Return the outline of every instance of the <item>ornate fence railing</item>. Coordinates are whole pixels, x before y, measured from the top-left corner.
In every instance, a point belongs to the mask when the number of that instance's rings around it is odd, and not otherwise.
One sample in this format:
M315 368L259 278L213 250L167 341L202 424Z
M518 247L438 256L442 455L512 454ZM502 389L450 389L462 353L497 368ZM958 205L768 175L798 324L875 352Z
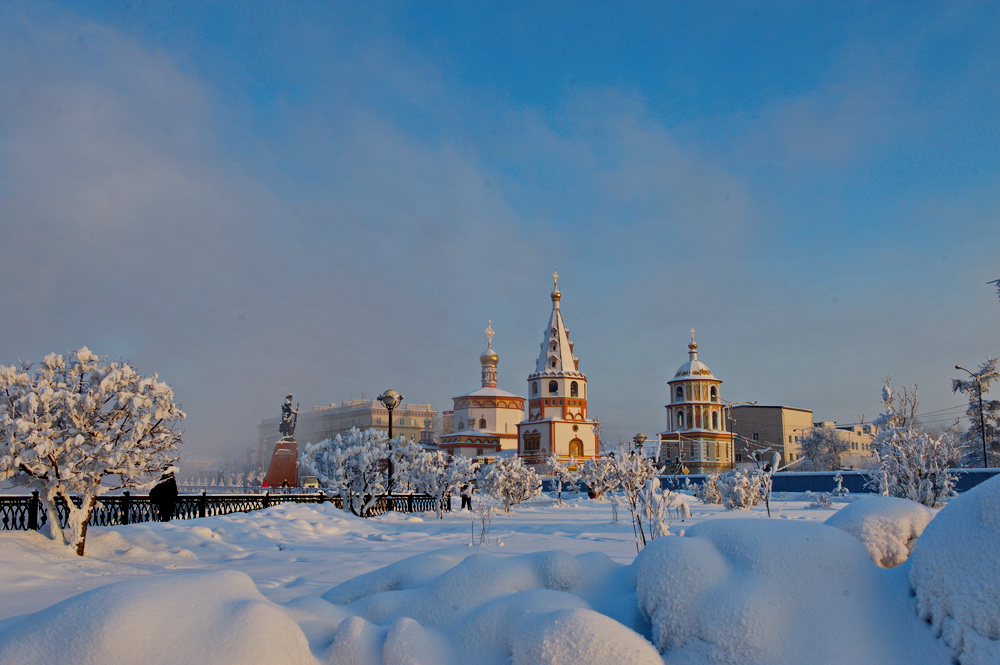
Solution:
M339 508L344 507L341 496L330 496L320 493L313 494L297 493L230 494L212 495L203 492L195 495L185 494L178 496L173 519L191 519L259 510L282 503L332 503ZM89 519L91 526L111 526L159 520L158 510L146 495L131 495L128 491L118 495L105 495L99 498ZM37 490L28 495L0 496L0 530L38 530L49 520L48 512L40 500ZM394 510L398 512L422 512L435 510L436 498L429 495L409 495L380 496L365 517L375 516ZM58 503L56 507L60 526L67 526L68 512L64 503ZM443 510L450 511L450 496L441 501ZM78 507L82 499L74 496L74 501Z

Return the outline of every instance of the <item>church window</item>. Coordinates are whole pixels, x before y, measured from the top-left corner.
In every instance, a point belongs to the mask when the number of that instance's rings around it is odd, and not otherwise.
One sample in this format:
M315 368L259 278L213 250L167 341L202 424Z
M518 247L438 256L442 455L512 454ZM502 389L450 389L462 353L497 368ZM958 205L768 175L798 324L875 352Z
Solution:
M557 381L553 380L549 382L548 390L549 388L549 393L554 395L558 393L558 385Z
M677 418L677 429L684 429L684 414L682 410L678 410L676 414Z
M570 388L570 393L571 397L578 397L579 395L578 382L572 381Z
M524 451L536 451L540 450L540 434L537 432L529 432L524 435Z
M538 392L538 382L533 382L532 385L532 394L537 396Z
M682 386L677 386L675 390L675 402L679 402L683 401L683 390Z
M550 360L550 366L551 368L555 368L557 365L557 361L555 357L552 357Z
M551 344L551 349L552 351L556 351L557 347L557 344L554 340Z
M482 417L479 421L479 428L481 429L485 429L486 427L486 420Z
M573 457L583 457L583 441L577 438L575 438L569 442L569 454Z
M718 413L713 411L712 416L712 429L714 430L718 430L719 428L719 422Z
M712 402L717 402L718 400L718 389L716 386L712 386L710 390L710 398Z

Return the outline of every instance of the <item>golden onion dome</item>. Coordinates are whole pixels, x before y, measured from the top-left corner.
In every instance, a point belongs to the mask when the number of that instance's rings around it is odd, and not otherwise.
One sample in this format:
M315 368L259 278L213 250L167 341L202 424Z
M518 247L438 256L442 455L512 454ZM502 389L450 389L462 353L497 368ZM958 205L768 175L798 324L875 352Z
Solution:
M497 365L499 361L499 356L490 346L480 357L481 364Z

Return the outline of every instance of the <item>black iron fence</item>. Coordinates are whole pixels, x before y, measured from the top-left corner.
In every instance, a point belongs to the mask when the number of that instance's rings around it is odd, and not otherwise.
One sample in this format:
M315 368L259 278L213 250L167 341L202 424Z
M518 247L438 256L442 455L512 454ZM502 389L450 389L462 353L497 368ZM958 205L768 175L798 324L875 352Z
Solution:
M332 503L339 508L344 507L341 496L328 496L322 493L229 494L211 495L204 491L199 494L178 496L173 519L191 519L258 510L282 503ZM128 491L118 495L103 495L97 501L88 523L93 526L123 525L159 520L157 506L145 495L131 495ZM0 530L37 530L46 524L49 518L48 512L40 500L38 492L33 490L30 495L12 496L0 496ZM428 494L381 496L365 516L369 517L392 511L405 513L435 511L436 498ZM60 525L64 528L68 525L68 510L62 501L55 505ZM442 510L450 511L450 496L442 500ZM76 506L81 506L81 497L73 497Z

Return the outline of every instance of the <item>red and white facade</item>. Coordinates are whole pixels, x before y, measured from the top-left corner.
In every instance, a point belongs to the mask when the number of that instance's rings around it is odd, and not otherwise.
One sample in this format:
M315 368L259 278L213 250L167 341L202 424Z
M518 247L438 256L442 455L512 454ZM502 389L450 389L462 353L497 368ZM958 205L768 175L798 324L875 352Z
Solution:
M560 309L561 295L558 286L558 273L553 273L554 288L551 295L552 309L550 320L545 332L535 370L528 378L528 407L525 419L518 424L518 453L527 464L540 464L553 453L563 460L582 460L599 456L600 445L597 422L588 417L588 388L586 376L579 371L579 359L575 355Z
M518 445L518 423L523 419L525 398L497 388L497 368L499 357L492 347L494 332L491 323L486 330L488 347L480 357L482 387L474 391L454 398L453 431L440 436L439 447L456 455L492 458L502 450L516 450Z

